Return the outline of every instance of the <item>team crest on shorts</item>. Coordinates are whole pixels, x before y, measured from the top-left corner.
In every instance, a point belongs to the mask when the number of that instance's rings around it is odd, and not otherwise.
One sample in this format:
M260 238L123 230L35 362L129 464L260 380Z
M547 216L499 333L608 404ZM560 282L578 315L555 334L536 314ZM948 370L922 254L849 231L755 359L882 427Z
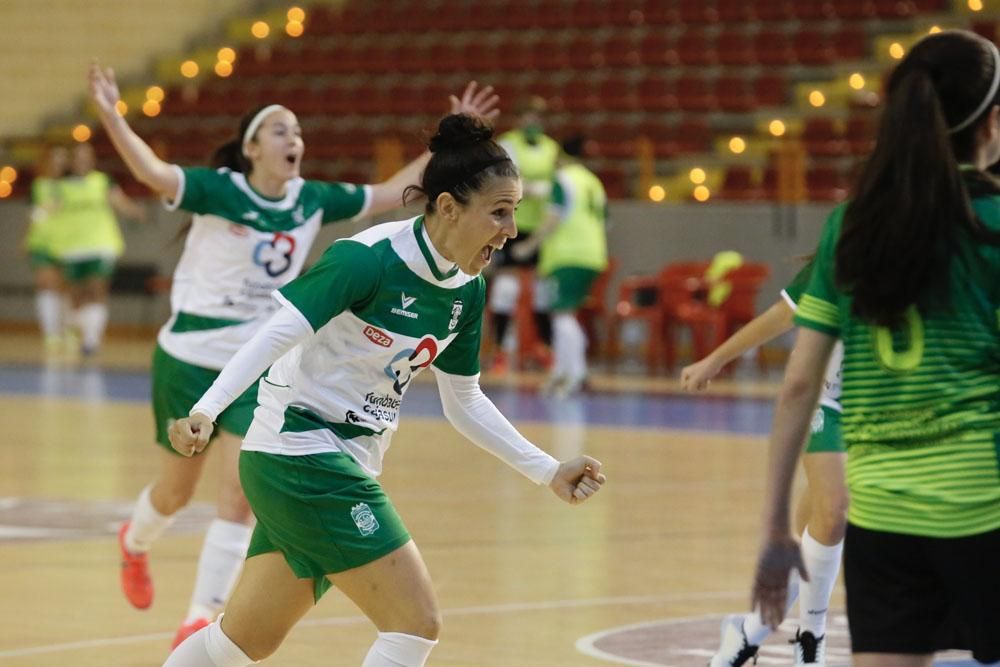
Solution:
M816 434L820 433L824 430L825 422L825 415L822 408L818 408L814 414L811 423L811 433Z
M367 536L372 534L378 530L380 526L371 509L366 503L359 503L352 508L351 515L362 536Z

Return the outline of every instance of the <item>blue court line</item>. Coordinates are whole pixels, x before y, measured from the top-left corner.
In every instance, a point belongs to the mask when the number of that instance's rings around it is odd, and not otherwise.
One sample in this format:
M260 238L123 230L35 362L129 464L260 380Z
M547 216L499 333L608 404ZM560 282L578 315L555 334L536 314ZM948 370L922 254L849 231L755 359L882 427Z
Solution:
M565 425L583 425L648 429L664 428L766 436L771 426L773 407L771 400L753 398L695 397L684 395L632 393L585 393L571 399L558 399L542 396L533 391L498 385L484 385L484 390L502 412L513 421L536 421ZM16 365L0 365L0 395L70 398L94 402L115 401L149 403L151 390L148 372L81 367L75 368ZM417 383L408 388L402 407L403 415L443 418L436 387L433 383Z

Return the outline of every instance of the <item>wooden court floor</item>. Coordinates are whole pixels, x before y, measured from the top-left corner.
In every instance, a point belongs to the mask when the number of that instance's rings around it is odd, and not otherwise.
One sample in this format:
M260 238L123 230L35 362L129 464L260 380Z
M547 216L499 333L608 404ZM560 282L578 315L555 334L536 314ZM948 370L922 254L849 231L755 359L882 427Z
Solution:
M578 508L565 505L456 434L442 419L406 416L389 452L382 480L429 564L444 614L443 635L428 664L474 667L640 665L702 665L715 642L720 614L746 609L758 537L766 442L761 436L631 426L624 418L620 424L522 422L520 426L528 437L561 459L583 451L603 461L609 484L594 500ZM151 411L145 403L0 393L0 462L0 667L160 665L187 606L203 532L212 514L215 468L209 467L194 504L150 553L157 598L149 611L133 611L118 591L117 523L128 514L132 500L154 473ZM325 596L266 665L359 665L374 636L373 627L335 589ZM130 367L147 363L149 341L110 344L99 364ZM0 336L0 364L34 364L40 360L33 339ZM637 646L613 647L596 639L609 632ZM654 632L621 634L618 629L659 623ZM763 663L787 664L781 654ZM843 607L839 589L832 607Z

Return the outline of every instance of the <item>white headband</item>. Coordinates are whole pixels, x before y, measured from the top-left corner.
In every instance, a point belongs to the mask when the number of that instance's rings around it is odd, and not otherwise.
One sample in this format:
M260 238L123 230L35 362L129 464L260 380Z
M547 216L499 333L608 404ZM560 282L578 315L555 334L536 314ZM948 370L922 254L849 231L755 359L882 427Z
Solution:
M994 69L994 73L991 85L985 97L979 106L963 121L957 125L949 129L949 134L954 134L964 129L974 122L980 115L994 100L1000 85L1000 51L992 41L987 41L993 54Z
M287 110L287 108L279 104L273 104L265 107L258 112L252 119L248 125L246 130L242 138L242 154L249 158L246 147L250 142L264 120L272 112L278 110Z

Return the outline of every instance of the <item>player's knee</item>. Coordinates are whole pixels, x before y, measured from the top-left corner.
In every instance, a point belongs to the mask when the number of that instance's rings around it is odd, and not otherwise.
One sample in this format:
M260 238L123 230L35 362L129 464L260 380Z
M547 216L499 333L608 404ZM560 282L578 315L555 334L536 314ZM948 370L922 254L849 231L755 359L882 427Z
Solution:
M435 607L426 611L419 617L419 621L417 626L412 634L430 640L437 640L440 634L443 623L443 617L438 609Z
M193 486L185 485L160 485L153 491L153 500L154 506L160 514L172 515L185 507L191 502L195 490Z
M848 496L845 490L841 492L832 492L825 494L822 498L813 501L812 515L810 519L809 531L815 538L826 543L839 540L842 536L845 528L848 506Z

